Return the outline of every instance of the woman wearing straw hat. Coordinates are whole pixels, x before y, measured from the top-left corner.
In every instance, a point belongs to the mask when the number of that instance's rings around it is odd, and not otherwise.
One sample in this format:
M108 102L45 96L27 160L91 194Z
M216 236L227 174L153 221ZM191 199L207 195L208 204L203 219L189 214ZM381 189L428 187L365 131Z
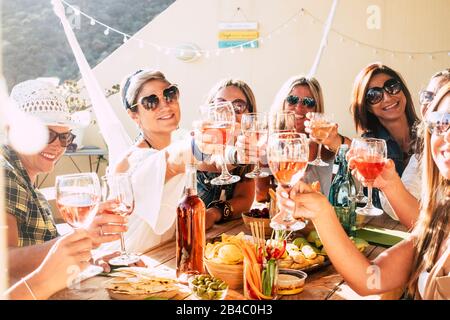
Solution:
M40 119L48 128L48 141L44 149L36 154L24 154L16 150L9 144L2 146L0 150L2 157L1 165L5 173L5 204L7 216L10 276L14 279L24 276L37 268L42 261L53 244L57 241L58 235L49 204L42 194L33 185L38 174L52 172L57 161L61 158L69 144L73 141L74 137L71 130L75 125L70 116L67 105L54 86L46 82L35 80L28 80L17 85L12 89L11 97L22 112ZM126 231L125 219L117 215L103 214L101 209L88 231L94 246L119 239L119 232ZM29 135L32 140L33 132L27 132L25 127L23 134Z

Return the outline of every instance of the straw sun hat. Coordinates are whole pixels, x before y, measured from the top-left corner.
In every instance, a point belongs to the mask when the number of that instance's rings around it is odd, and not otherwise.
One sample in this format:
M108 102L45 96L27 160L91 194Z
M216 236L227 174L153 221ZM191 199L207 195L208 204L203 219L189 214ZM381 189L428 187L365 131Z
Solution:
M66 103L64 98L51 83L40 80L27 80L16 85L12 90L10 96L17 104L19 110L29 115L37 117L47 126L60 126L72 128L79 126L78 122L74 121L69 111L69 107Z

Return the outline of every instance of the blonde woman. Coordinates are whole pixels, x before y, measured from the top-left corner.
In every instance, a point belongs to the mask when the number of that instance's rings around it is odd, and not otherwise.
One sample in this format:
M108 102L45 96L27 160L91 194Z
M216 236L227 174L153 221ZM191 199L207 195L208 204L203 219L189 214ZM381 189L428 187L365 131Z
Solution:
M450 190L449 186L450 172L450 87L448 83L438 91L425 116L423 161L422 172L423 179L421 211L417 224L410 237L387 250L371 262L356 249L340 225L333 208L324 196L314 191L301 181L288 195L280 188L278 193L282 210L292 210L295 201L294 218L305 217L312 220L320 236L329 257L337 271L342 275L351 288L361 295L379 294L401 288L406 288L410 297L417 299L450 299L450 229L449 221L450 205ZM369 286L374 269L379 276L377 280L378 286Z
M322 90L318 81L314 78L309 78L301 75L297 75L290 78L285 82L276 95L270 111L272 114L282 111L291 111L295 112L296 119L295 124L296 131L300 133L305 133L305 121L307 121L307 114L311 112L324 113L324 104ZM308 166L303 180L309 182L319 181L321 185L321 191L327 196L331 185L332 167L332 162L334 159L334 153L336 150L331 151L326 148L322 148L320 157L331 165L325 167L313 166ZM257 201L268 201L268 189L275 186L271 183L272 177L257 179ZM318 150L318 145L314 142L310 142L310 160L316 159Z

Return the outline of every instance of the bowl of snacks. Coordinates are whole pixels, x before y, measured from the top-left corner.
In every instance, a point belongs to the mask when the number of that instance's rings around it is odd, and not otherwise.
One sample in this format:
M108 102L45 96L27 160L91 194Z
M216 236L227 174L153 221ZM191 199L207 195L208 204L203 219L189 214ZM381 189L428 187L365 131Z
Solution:
M242 218L246 227L248 231L251 231L251 224L256 222L257 223L263 222L264 228L265 237L267 238L271 236L272 232L272 228L270 226L270 222L271 220L268 208L264 208L260 209L258 208L254 208L249 211L242 214Z
M201 274L189 278L188 283L190 288L194 294L196 298L203 300L222 300L226 297L228 290L228 285L222 280L209 275Z
M231 235L223 234L212 243L206 243L204 262L208 273L214 277L219 278L226 282L232 290L242 288L243 282L243 255L242 250L238 242L244 238L244 233L242 232L237 235Z
M307 275L305 272L298 270L284 269L280 269L277 280L278 291L276 292L280 295L292 295L301 293L303 290L305 282Z

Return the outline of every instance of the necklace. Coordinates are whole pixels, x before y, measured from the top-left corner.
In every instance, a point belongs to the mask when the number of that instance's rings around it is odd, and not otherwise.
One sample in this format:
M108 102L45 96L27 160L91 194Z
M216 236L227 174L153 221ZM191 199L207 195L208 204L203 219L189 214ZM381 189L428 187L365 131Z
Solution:
M145 137L143 138L146 143L150 149L154 148L152 146L146 138Z

